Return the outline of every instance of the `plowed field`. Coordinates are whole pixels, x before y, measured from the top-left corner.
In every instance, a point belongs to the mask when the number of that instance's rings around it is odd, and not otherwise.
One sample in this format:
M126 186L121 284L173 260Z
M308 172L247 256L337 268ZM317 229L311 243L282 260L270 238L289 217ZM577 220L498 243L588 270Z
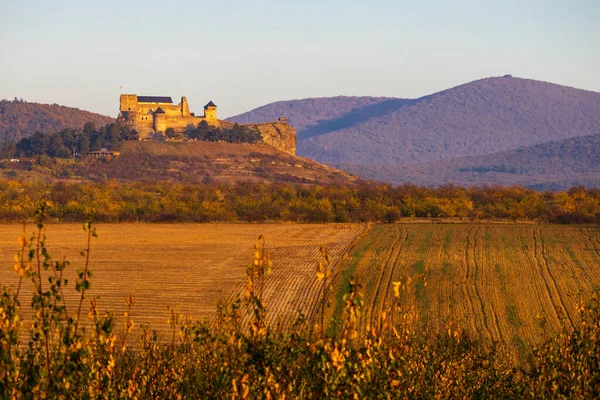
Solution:
M522 349L557 331L562 323L569 324L577 317L576 304L600 286L600 229L596 227L575 227L548 225L452 224L401 224L397 225L378 225L360 240L345 265L343 277L356 276L363 286L366 309L362 318L363 328L377 320L382 309L390 306L394 295L392 283L411 276L412 282L406 291L405 302L416 305L420 322L436 326L451 320L486 340L499 342Z
M124 299L132 293L136 300L132 315L136 325L147 324L163 333L169 329L167 322L169 314L167 306L194 319L211 317L215 313L217 301L229 298L242 287L245 276L245 267L253 260L253 247L259 235L266 237L266 248L273 258L273 272L265 285L265 300L269 306L268 320L288 320L300 312L310 315L316 307L320 287L314 277L316 263L320 256L319 247L325 245L336 264L345 254L357 237L366 229L366 225L348 224L304 225L271 224L257 225L229 224L119 224L97 226L98 238L93 239L91 254L92 287L88 293L90 297L100 296L99 307L104 310L113 310L119 317L125 309ZM86 235L79 224L47 225L47 243L50 253L56 261L65 257L72 263L68 268L66 274L70 282L66 291L68 303L73 307L77 303L74 286L77 269L82 269L84 264L80 252L86 247ZM22 229L20 225L0 225L0 284L16 285L17 278L12 269L14 263L12 258L18 249L17 239ZM21 290L21 303L26 316L33 287L30 283Z

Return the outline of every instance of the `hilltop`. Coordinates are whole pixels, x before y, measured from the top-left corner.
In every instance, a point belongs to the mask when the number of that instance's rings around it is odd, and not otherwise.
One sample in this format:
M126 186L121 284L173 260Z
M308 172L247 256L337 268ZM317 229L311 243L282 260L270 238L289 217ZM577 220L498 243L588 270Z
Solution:
M70 107L62 106L55 104L43 104L17 100L10 101L6 100L0 100L0 143L5 142L15 142L36 132L55 132L67 128L77 128L81 129L88 121L99 127L115 121L114 118Z
M266 144L227 143L211 142L168 142L123 142L120 156L109 162L91 159L85 160L78 175L94 177L106 176L110 179L144 181L169 180L193 182L208 182L231 183L243 181L261 181L295 183L315 183L324 184L333 183L346 184L357 182L358 178L346 172L329 167L308 159L293 156Z
M66 179L80 181L109 179L124 182L153 182L162 181L196 183L228 183L247 182L354 185L364 181L349 173L303 158L290 155L269 145L261 144L206 142L155 142L123 141L118 157L100 158L86 157L78 161L57 159L53 165L32 167L33 172L39 172L54 179ZM17 167L23 169L24 164Z
M364 98L351 98L309 99L275 103L232 118L231 120L273 118L288 107L297 111L296 121L306 119L310 121L296 128L298 133L298 154L322 162L351 170L369 178L398 183L406 180L418 184L433 184L440 180L428 178L425 174L403 175L404 166L467 157L493 154L560 140L600 133L600 93L582 90L550 83L507 76L482 79L416 99ZM591 165L589 143L584 141L578 149L578 158L586 165ZM489 173L487 183L518 184L518 179L500 179ZM303 116L302 111L312 114L315 105L321 106L323 111L318 117ZM344 103L343 112L336 111L327 117L325 111ZM541 158L538 163L543 163L542 148L529 155ZM540 170L536 175L541 178L547 173ZM519 165L506 165L511 170ZM586 169L579 173L585 177ZM482 158L479 163L487 164ZM294 118L289 121L294 126ZM535 184L535 179L527 184Z

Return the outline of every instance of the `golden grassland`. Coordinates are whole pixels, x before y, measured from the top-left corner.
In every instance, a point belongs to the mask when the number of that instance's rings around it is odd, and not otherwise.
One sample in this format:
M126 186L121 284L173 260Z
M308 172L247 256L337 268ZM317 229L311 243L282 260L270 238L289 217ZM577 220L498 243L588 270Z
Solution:
M366 229L367 225L351 224L302 225L290 224L141 224L97 224L98 238L92 240L90 268L93 274L88 298L100 296L99 305L101 310L109 310L121 317L126 308L124 299L133 293L136 303L131 314L136 326L132 338L137 336L136 331L140 324L146 324L164 334L168 331L169 306L175 311L193 319L210 318L215 314L217 302L228 298L242 289L247 265L252 262L254 245L261 234L265 237L267 249L273 260L273 274L265 284L264 295L267 302L273 306L269 313L269 321L294 319L299 311L309 315L314 312L320 287L314 278L314 262L319 258L319 246L325 245L336 263L349 251L356 237ZM70 286L74 286L77 269L83 269L84 259L79 253L86 248L86 236L81 224L50 224L46 226L47 246L55 260L64 257L72 263L65 271ZM16 285L19 279L12 269L12 259L18 248L17 239L23 227L17 224L0 225L0 284ZM72 289L66 291L67 305L73 309L79 295ZM21 291L26 299L33 291L33 285L28 281ZM27 317L29 304L23 303L23 312ZM27 232L34 233L30 225Z
M401 301L416 308L420 322L438 330L450 321L474 333L487 342L498 342L513 348L521 353L558 332L562 322L571 327L576 319L578 302L590 297L592 290L600 288L600 229L596 226L572 226L517 224L400 224L394 225L378 225L359 241L338 277L339 293L346 292L343 284L351 274L363 285L365 308L361 321L363 330L377 324L382 310L389 309L394 299L394 282L401 282L399 289L403 288Z
M77 225L48 225L48 243L33 233L31 243L22 237L14 268L29 286L14 290L3 287L0 297L0 398L197 398L204 395L214 398L600 398L599 332L600 320L599 274L600 234L598 227L582 226L459 224L327 225L173 225L128 224L100 226L92 255L93 278L82 259L67 267L60 254L74 258L96 232L87 222L83 233ZM1 256L10 257L10 238L19 233L18 225L0 225ZM85 269L79 275L71 272L66 309L62 304L63 271ZM123 312L122 299L135 291L141 300L133 312ZM259 246L252 248L258 234L264 234L272 259ZM187 321L167 311L167 306L195 318L206 317L210 320ZM238 293L241 299L213 312L216 300L235 298ZM2 284L10 283L10 263L0 276ZM33 217L41 223L45 209L42 205ZM47 251L60 261L51 265L44 257ZM90 298L103 295L101 308ZM321 300L330 298L332 307L327 309ZM489 347L493 340L508 346ZM151 324L156 334L139 325ZM325 331L327 316L334 317ZM295 319L300 312L308 317Z
M269 324L293 322L300 313L317 323L324 286L315 277L315 266L322 257L318 247L325 246L336 271L332 305L327 312L328 317L338 318L348 279L353 275L363 287L365 308L361 321L363 331L377 323L382 310L389 309L394 299L393 282L408 283L400 301L416 307L421 323L438 328L451 321L489 342L496 341L522 352L559 331L561 323L573 325L577 303L600 285L600 230L596 227L523 224L411 224L377 225L369 231L366 225L352 224L299 225L288 224L104 224L97 226L98 238L93 240L91 254L92 288L88 295L100 297L99 306L121 316L125 310L124 298L133 293L137 302L131 315L137 326L146 324L164 334L168 332L169 307L193 319L211 318L215 314L217 301L243 296L247 265L252 261L253 249L259 235L264 235L273 264L273 272L264 280L263 298L268 307L266 317ZM83 258L79 253L86 247L86 236L79 224L51 224L46 226L49 252L56 258L64 257L72 263L66 271L69 281L75 282L76 271L83 268ZM11 267L22 225L0 225L0 283L14 285L18 280ZM68 291L67 303L77 302L75 291ZM30 283L22 292L27 295L34 290Z

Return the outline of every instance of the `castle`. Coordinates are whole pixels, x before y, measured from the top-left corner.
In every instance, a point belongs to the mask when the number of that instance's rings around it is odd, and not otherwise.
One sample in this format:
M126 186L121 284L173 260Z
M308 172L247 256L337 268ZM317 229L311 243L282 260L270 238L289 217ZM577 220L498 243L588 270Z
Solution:
M128 124L138 132L141 141L152 136L151 135L159 132L164 133L168 129L172 129L178 132L183 132L190 126L196 127L201 121L205 121L210 125L229 129L234 126L231 122L217 119L217 106L211 101L204 106L204 116L197 116L191 112L185 95L178 104L174 104L171 97L155 96L140 96L133 94L120 94L119 119ZM279 149L289 154L295 155L296 149L296 132L288 123L287 118L282 117L277 121L243 125L261 134L263 142Z
M155 96L138 96L134 94L122 94L120 97L120 118L131 125L142 135L151 133L164 132L171 127L176 131L183 131L189 125L197 126L200 122L204 120L211 125L216 126L220 126L220 122L217 118L217 107L211 100L204 108L204 116L196 116L190 112L188 103L186 97L182 97L180 103L174 105L171 97Z

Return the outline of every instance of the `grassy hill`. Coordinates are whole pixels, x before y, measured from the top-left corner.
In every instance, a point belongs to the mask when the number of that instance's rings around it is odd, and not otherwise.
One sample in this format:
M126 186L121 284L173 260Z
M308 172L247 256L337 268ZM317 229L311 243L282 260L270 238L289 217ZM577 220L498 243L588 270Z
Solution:
M0 143L5 142L15 142L27 136L36 132L56 132L66 128L83 128L86 122L91 122L98 127L114 122L115 118L94 113L70 107L60 106L56 104L44 104L21 101L16 101L0 100Z
M119 155L109 160L88 157L76 162L66 161L50 168L56 177L69 177L73 179L113 179L121 181L143 181L149 182L162 181L231 183L246 181L333 184L354 184L361 180L350 174L305 158L295 157L264 144L236 144L213 142L147 142L125 141Z

